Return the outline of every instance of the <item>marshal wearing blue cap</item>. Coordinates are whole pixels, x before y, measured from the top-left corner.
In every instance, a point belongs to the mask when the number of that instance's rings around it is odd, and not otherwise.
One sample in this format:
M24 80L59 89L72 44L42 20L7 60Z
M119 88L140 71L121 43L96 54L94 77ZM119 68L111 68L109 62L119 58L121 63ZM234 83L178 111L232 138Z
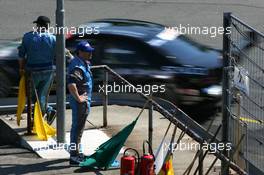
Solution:
M68 71L68 87L70 94L70 105L72 109L72 124L70 134L70 165L77 165L83 160L84 156L79 151L80 143L83 131L88 115L90 111L91 98L92 88L92 74L90 70L90 62L94 48L91 47L89 43L85 41L78 42L76 49L76 56L70 63Z

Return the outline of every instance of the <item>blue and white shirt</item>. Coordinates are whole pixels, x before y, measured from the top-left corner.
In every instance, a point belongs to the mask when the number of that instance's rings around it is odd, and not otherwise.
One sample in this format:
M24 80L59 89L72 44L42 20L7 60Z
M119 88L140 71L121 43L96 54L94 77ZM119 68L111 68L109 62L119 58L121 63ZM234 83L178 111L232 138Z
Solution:
M67 84L71 84L72 83L76 84L78 92L81 95L85 93L87 93L88 99L88 107L90 108L91 103L92 87L93 82L92 79L92 74L90 70L90 67L89 62L87 62L84 60L78 57L74 57L76 58L72 59L68 67ZM71 98L73 99L72 95Z
M35 31L32 31L25 34L24 34L21 46L19 48L19 52L18 54L20 58L25 58L26 60L25 69L30 71L39 70L49 70L53 69L53 63L55 56L55 52L56 38L55 36L48 33L39 33Z

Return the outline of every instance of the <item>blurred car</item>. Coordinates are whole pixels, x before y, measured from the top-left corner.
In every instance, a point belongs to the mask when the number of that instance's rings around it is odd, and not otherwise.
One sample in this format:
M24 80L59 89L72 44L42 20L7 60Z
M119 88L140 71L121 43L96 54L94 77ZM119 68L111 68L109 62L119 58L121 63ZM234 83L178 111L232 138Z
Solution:
M67 34L66 47L73 52L77 43L82 40L88 40L92 46L96 48L93 54L92 65L107 65L126 79L135 85L157 85L165 87L165 92L154 93L154 95L168 100L181 107L188 109L188 108L202 112L208 112L210 107L214 108L221 98L222 58L221 52L217 50L203 45L194 41L188 37L180 34L176 31L160 24L142 21L123 19L103 19L85 23L79 26L79 32L83 30L83 33L74 34L70 33ZM5 47L0 47L0 81L6 83L1 83L0 88L0 96L3 97L12 94L12 89L18 85L17 57L16 53L17 41ZM103 75L98 71L93 71L95 84L99 84L102 80ZM92 29L96 29L96 32L88 33L84 32L87 28ZM97 85L94 90L98 90Z
M17 92L18 83L19 79L19 73L18 56L18 52L17 48L20 44L22 42L16 41L12 42L2 43L0 45L0 92L0 97L14 96Z

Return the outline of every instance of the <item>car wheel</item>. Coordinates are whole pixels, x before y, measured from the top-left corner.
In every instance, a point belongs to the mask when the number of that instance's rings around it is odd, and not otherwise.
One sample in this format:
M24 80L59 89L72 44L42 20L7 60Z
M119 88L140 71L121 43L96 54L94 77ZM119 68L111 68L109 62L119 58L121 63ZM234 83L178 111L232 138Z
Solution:
M0 71L0 83L1 81L0 86L0 97L7 97L9 94L11 89L11 85L10 80L9 80L7 75L3 72Z

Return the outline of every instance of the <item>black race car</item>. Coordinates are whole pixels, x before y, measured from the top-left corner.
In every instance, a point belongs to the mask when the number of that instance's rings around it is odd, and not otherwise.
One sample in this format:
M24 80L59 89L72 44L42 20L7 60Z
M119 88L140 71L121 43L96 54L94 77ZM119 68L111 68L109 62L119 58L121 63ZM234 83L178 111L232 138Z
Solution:
M153 23L142 21L122 19L103 19L86 23L79 26L78 34L67 33L66 47L73 52L77 43L82 40L87 40L96 49L93 54L92 65L107 65L129 81L136 85L157 85L164 88L161 92L154 93L154 96L162 97L184 108L200 111L200 112L209 111L209 107L214 107L220 100L222 93L221 89L222 67L222 57L221 52L198 43L170 28L160 24ZM17 47L20 42L14 42L4 47L0 45L0 96L3 97L12 95L12 89L18 85ZM102 75L95 71L94 73L95 84L102 83ZM98 86L95 86L95 90L98 90Z

